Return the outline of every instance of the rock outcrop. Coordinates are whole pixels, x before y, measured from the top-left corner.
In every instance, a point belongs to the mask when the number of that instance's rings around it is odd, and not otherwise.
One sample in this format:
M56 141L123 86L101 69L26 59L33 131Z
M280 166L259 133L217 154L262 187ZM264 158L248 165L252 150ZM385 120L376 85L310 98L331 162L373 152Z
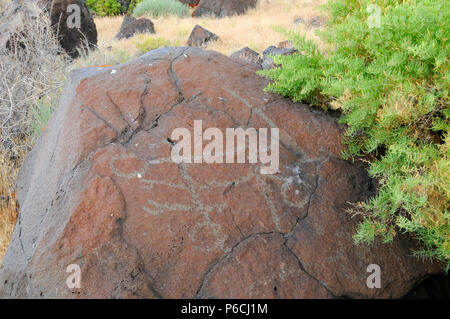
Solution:
M364 200L374 192L374 187L364 168L341 159L341 128L333 117L309 107L263 91L268 82L255 74L256 66L239 63L219 53L191 48L166 48L152 51L129 63L108 68L87 68L76 71L68 81L55 114L21 168L18 181L18 197L21 209L17 225L0 271L0 297L119 298L269 298L400 297L409 291L416 282L437 271L438 266L411 258L412 241L400 236L392 243L355 246L352 239L358 220L345 212L349 202ZM195 120L203 120L203 128L279 128L280 156L279 172L271 175L259 174L260 163L224 164L174 163L170 156L175 143L170 137L175 128L192 129ZM369 289L366 283L370 263L381 266L381 288ZM79 265L81 272L80 288L70 288L66 285L68 265Z
M221 18L226 16L239 15L245 14L250 8L255 8L257 4L257 0L201 0L196 8L193 13L193 17L207 16L209 15Z
M58 40L70 57L74 58L79 57L79 48L92 48L96 46L97 42L97 34L96 27L91 14L84 0L56 0L52 1L46 0L14 0L5 12L0 13L0 47L6 47L15 34L20 32L26 35L27 30L23 27L30 21L42 18L42 14L49 14L51 25L54 31L58 36ZM79 9L79 19L72 16L77 13ZM77 9L71 10L70 5L76 5ZM69 23L66 22L70 19Z
M155 33L154 25L152 21L148 19L144 18L137 19L129 18L124 18L122 25L119 31L116 35L115 38L119 40L124 39L130 38L137 34L147 33L151 34Z

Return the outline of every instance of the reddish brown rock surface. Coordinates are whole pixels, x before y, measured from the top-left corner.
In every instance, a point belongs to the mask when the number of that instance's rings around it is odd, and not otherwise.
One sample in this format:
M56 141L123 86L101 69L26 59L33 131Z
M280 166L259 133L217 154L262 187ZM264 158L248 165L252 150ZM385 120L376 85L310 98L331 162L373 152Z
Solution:
M256 66L244 65L218 53L189 48L166 48L150 52L135 61L114 67L81 69L73 74L65 88L57 111L21 169L18 186L21 209L18 222L0 272L0 297L196 298L258 298L400 297L409 291L417 281L438 270L437 265L425 264L409 256L412 242L401 238L388 245L354 246L351 239L358 221L344 212L348 202L363 200L373 192L373 186L364 169L340 159L341 145L341 129L330 115L264 92L267 81L255 74ZM172 144L168 139L176 127L190 128L197 119L203 120L203 128L216 127L222 130L229 127L280 128L280 172L273 175L259 175L258 164L175 164L170 157ZM66 286L66 267L77 263L81 269L81 289L71 289ZM381 268L381 289L369 289L366 285L368 264L378 264Z

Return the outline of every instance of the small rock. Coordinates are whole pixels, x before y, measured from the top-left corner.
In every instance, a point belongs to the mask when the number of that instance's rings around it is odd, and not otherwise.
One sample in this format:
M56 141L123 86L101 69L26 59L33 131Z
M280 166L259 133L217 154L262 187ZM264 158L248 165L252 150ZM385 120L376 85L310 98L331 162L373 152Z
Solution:
M317 16L313 18L309 21L309 25L313 27L322 27L324 24L322 20L319 16Z
M286 40L284 41L283 41L278 44L278 48L294 49L293 44L291 40Z
M261 67L262 61L260 55L256 52L247 47L244 47L244 48L238 51L237 51L230 56L231 58L243 61L252 64L256 65L260 67Z
M300 23L304 24L307 22L301 17L295 17L294 20L294 24L300 24Z
M269 46L263 53L263 58L262 67L264 70L279 67L279 65L276 65L273 60L272 56L281 55L291 55L297 52L297 50L288 48L278 48L274 46Z
M144 18L143 18L132 21L126 24L118 33L115 37L118 40L130 38L137 34L142 33L149 33L154 34L155 32L154 25L152 21L148 19ZM125 18L122 24L122 26L125 22Z
M187 44L192 47L198 47L205 48L210 42L217 41L220 39L217 35L207 30L199 25L196 25L192 31L189 37Z

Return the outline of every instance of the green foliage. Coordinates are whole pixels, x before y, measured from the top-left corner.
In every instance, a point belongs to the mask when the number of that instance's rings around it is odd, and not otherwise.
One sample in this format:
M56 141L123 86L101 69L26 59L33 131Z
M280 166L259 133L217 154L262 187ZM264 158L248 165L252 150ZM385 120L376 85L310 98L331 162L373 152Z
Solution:
M172 41L168 39L160 37L155 37L143 35L139 35L137 36L137 40L135 43L136 48L138 49L140 53L145 53L152 50L162 47L169 46L177 46L180 44L176 41Z
M187 16L189 13L189 7L176 0L143 0L137 4L133 11L134 16L150 15L154 17L162 16L175 15L182 17L183 16Z
M127 8L123 8L119 2L115 0L86 0L86 3L90 10L92 11L99 16L114 16L124 12L128 9Z
M365 203L359 203L357 210L362 213L364 219L354 237L355 242L371 242L379 235L386 242L391 241L398 231L408 233L422 242L422 249L414 253L419 257L430 257L442 261L445 271L450 269L450 138L448 133L450 113L449 104L449 70L450 6L443 0L334 0L327 5L330 17L327 27L320 34L323 41L333 47L327 55L319 52L314 43L294 34L289 34L301 54L276 57L276 63L282 64L282 68L260 73L273 80L267 89L319 107L342 110L341 122L347 125L343 143L349 145L343 157L350 158L363 157L371 159L369 174L379 180L378 195ZM380 13L379 24L374 23L374 10L368 10L370 5L377 5Z
M131 0L130 3L129 8L128 6L128 11L126 12L132 13L137 5L141 2L143 1L141 0Z

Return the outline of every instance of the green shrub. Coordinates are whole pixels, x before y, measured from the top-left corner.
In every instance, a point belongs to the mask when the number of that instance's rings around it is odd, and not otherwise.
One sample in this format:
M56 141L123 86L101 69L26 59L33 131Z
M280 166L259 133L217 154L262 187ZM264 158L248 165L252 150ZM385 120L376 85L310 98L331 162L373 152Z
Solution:
M176 0L143 0L137 4L132 13L137 16L141 16L146 14L150 15L154 17L162 16L175 15L182 17L188 15L189 11L189 7Z
M386 242L391 241L398 231L408 233L422 242L422 248L414 253L419 257L431 257L443 262L445 272L450 268L450 138L448 133L450 113L449 102L449 70L450 6L441 0L334 0L327 5L330 17L327 27L320 33L321 39L333 46L328 54L319 53L314 43L294 34L289 34L301 54L277 57L276 62L282 64L282 68L260 73L273 80L267 89L319 107L342 110L341 122L347 127L343 142L349 146L343 157L350 158L363 157L370 160L369 173L380 181L377 196L365 203L359 203L354 210L364 215L354 239L356 243L364 242L370 243L379 235ZM377 21L377 9L380 14Z
M128 6L128 11L126 12L132 13L137 5L141 2L143 1L141 0L131 0L130 3L129 8Z
M136 43L135 42L136 47L140 53L145 53L152 50L162 47L169 46L177 46L180 44L176 41L172 41L168 39L160 37L154 37L142 35L138 35Z
M124 12L126 12L127 8L123 8L119 2L115 0L86 0L86 3L90 10L92 11L99 16L114 16Z

